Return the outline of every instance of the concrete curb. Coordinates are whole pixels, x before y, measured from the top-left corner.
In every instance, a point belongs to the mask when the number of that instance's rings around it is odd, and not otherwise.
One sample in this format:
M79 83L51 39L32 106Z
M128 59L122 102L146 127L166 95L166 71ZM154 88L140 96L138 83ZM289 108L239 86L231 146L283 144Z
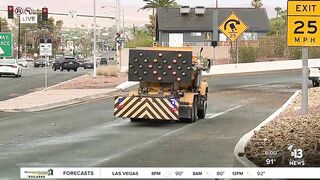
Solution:
M236 145L234 151L234 155L238 162L242 164L245 167L257 167L256 165L246 158L246 157L244 153L244 149L254 134L255 131L259 131L261 128L262 127L273 120L288 107L301 92L301 90L298 90L288 99L286 103L270 116L255 128L249 132L247 133L242 137L240 139ZM240 157L239 158L238 154L243 152L244 156Z
M5 110L7 109L0 110L3 112L30 112L41 111L56 108L71 105L81 103L98 99L112 97L114 94L115 93L119 91L119 89L114 89L114 90L106 92L96 94L79 98L72 99L64 101L51 103L43 105L36 106L28 108L20 109L11 109Z
M125 81L127 82L122 83L117 86L116 85L116 89L120 89L124 91L125 90L129 88L139 84L139 82Z

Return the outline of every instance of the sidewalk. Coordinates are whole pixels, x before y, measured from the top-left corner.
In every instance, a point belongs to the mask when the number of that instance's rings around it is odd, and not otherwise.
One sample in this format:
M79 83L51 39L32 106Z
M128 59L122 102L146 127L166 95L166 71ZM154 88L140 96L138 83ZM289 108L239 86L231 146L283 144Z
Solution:
M45 110L58 107L74 104L95 99L111 96L114 93L122 91L118 89L72 89L54 90L50 90L44 91L45 90L35 92L15 98L4 101L0 101L0 111L7 112L29 112Z

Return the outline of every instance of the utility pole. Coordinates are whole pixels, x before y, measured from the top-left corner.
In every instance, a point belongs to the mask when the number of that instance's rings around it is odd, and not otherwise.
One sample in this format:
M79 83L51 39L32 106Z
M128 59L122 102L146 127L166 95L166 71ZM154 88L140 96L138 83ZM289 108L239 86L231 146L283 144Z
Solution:
M121 12L120 4L120 0L116 0L116 18L117 28L117 32L120 32L120 10Z
M96 64L96 0L93 0L93 5L94 11L93 9L94 15L94 39L93 37L94 45L93 53L94 61L94 68L93 77L96 78L96 67L97 69Z
M218 8L218 0L216 0L216 8Z
M121 12L120 5L120 0L116 0L116 21L117 33L120 33L120 10ZM119 62L120 70L121 72L121 59L120 55L121 55L119 46L121 45L117 42L116 43L116 53L117 61Z
M20 46L21 36L20 38L21 34L20 36L21 32L21 28L20 17L19 15L18 29L18 52L17 55L19 60L20 58Z
M125 16L124 15L125 9L123 7L122 12L122 17L123 25L122 29L124 30L125 26Z

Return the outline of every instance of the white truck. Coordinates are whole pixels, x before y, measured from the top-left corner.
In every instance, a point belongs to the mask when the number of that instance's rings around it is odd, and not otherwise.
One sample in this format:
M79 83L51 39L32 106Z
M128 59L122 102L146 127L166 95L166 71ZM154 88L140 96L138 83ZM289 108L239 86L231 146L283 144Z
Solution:
M319 87L320 83L320 69L319 67L315 67L313 68L309 68L309 75L308 79L311 80L314 87Z

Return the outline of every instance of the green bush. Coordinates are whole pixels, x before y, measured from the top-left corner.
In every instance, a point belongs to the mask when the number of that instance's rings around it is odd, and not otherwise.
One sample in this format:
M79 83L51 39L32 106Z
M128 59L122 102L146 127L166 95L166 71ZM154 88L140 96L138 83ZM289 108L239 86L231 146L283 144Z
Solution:
M258 53L258 48L250 46L242 46L244 47L239 47L239 59L241 63L246 63L255 62L257 60L259 52Z
M134 30L136 31L132 34L134 34L134 38L129 41L126 45L126 48L130 48L143 47L152 47L153 43L153 41L151 33L149 31L142 29L138 30Z
M320 48L318 47L313 47L309 48L309 58L311 59L316 58L320 58Z
M294 48L293 53L293 57L291 58L296 60L297 59L301 59L302 57L302 50L299 48Z
M143 47L151 47L153 45L153 41L152 38L147 38L149 37L145 38L139 37L140 38L136 38L132 40L131 40L126 44L126 48L130 48Z

